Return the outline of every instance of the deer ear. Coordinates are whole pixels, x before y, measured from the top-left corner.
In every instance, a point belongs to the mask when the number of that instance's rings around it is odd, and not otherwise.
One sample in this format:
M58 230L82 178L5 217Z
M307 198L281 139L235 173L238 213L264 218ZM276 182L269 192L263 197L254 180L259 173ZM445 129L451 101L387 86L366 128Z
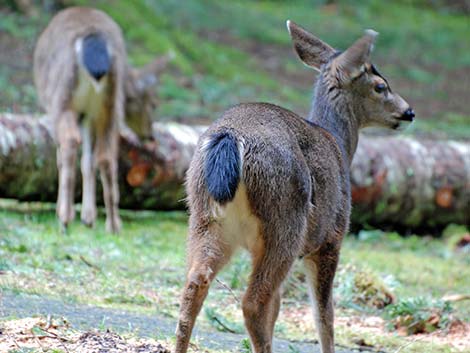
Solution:
M156 85L158 81L158 76L167 68L168 64L174 57L174 53L170 53L156 58L151 62L142 68L137 69L136 75L136 86L139 91L142 92Z
M319 71L321 66L329 61L330 57L336 52L333 48L290 20L288 20L286 24L294 46L294 49L301 60L307 65Z
M370 60L370 53L372 52L375 39L378 34L375 30L367 29L364 35L353 44L345 51L336 58L334 59L333 66L336 71L339 81L345 83L359 76L363 72L364 64Z

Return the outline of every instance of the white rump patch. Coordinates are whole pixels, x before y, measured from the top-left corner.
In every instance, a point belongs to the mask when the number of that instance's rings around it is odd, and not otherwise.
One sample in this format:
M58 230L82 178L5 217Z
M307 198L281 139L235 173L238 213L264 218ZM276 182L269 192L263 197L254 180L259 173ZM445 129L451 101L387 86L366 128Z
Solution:
M253 250L260 245L261 240L260 233L260 221L252 212L247 196L247 192L245 184L240 182L233 200L224 205L221 205L215 202L211 204L214 218L221 227L222 234L226 242L234 248L241 246L249 250Z

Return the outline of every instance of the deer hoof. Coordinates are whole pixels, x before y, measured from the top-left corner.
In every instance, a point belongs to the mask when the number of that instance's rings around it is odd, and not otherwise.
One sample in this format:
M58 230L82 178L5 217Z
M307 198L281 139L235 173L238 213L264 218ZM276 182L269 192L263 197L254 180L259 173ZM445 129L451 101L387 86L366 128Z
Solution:
M83 224L87 227L92 228L94 227L94 220L84 219L82 216L81 220L82 224Z
M67 235L68 233L68 224L61 222L59 222L60 233L64 235Z
M96 217L96 211L91 210L83 210L81 216L81 222L86 226L90 228L93 228L95 223Z
M122 227L121 221L119 217L115 217L114 219L107 218L106 223L106 231L110 233L117 234L119 233Z

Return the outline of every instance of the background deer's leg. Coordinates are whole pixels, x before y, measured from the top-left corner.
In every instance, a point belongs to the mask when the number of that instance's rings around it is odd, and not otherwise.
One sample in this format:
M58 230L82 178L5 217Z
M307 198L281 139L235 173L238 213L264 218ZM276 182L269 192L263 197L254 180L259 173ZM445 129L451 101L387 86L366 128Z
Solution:
M81 128L82 136L82 155L81 162L82 184L83 184L82 191L82 200L81 219L84 224L90 227L94 225L97 216L96 203L96 169L93 150L93 143L90 128L84 126Z
M106 229L108 232L117 233L121 230L121 220L119 214L119 191L117 179L118 175L117 139L119 135L110 134L97 138L97 163L99 168L101 181L103 186L103 190L104 202L106 210Z
M322 351L322 353L334 353L334 307L332 291L333 287L333 282L339 258L339 244L325 244L314 254L309 255L304 258L304 263L306 270L313 310L314 317L319 335Z
M221 239L215 224L206 229L195 227L191 227L189 236L188 253L188 270L186 282L181 299L179 322L176 331L176 353L186 353L190 340L192 331L198 314L206 297L211 283L220 269L228 262L232 254L232 249Z
M72 111L61 112L57 119L56 133L58 146L57 153L57 164L59 175L59 183L57 203L57 207L56 211L59 219L65 229L74 217L74 201L75 171L78 148L80 141L80 132L78 126L76 113Z

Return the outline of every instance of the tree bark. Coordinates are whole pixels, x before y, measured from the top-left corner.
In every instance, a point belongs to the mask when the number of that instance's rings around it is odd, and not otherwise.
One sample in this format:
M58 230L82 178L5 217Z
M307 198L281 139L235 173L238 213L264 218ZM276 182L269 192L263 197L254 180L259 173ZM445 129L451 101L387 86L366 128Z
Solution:
M362 136L352 165L351 174L353 208L352 217L354 224L378 226L389 229L402 230L438 231L450 223L470 225L470 144L466 142L419 140L408 137L389 137L375 138Z
M450 223L470 224L470 146L469 142L416 140L408 137L372 137L362 136L351 169L351 179L353 206L352 222L354 227L370 226L400 230L425 231L436 231ZM136 209L181 209L185 208L183 181L199 136L205 128L172 123L154 123L152 132L155 140L138 147L132 145L127 141L121 138L119 178L121 197L120 207ZM0 197L13 198L21 200L55 201L57 184L56 153L50 132L51 122L45 117L0 114ZM80 180L77 180L76 201L80 201Z

